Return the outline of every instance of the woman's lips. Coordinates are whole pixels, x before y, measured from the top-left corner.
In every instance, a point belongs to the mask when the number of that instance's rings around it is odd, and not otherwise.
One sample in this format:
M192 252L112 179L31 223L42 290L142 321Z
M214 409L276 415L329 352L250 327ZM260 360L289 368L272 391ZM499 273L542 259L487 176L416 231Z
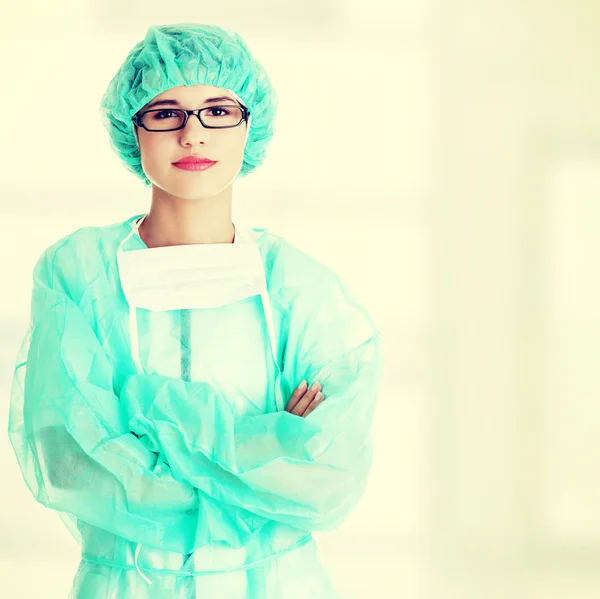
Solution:
M183 162L173 163L174 166L181 169L191 171L201 171L206 170L216 164L216 161L213 162L203 161L201 162Z

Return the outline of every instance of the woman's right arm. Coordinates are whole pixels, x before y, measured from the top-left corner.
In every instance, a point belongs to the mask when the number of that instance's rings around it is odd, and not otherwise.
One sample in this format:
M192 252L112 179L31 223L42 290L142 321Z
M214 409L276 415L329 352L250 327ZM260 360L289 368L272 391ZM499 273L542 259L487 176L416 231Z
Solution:
M210 524L221 519L244 518L243 509L234 514L189 484L174 479L167 463L130 430L119 399L112 389L112 366L101 344L81 310L53 281L52 261L42 255L35 268L30 327L20 350L12 386L9 420L9 436L24 479L36 500L48 508L70 513L79 519L133 541L167 550L188 553L215 536ZM258 521L256 516L248 514L248 523ZM227 542L227 527L219 528Z

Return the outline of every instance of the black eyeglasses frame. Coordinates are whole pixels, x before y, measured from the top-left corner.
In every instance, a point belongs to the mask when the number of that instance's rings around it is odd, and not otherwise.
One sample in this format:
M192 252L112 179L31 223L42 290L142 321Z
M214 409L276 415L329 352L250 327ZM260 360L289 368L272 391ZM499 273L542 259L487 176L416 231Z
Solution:
M189 110L178 108L162 108L146 110L133 116L132 121L137 127L141 127L150 132L166 132L179 130L185 127L191 115L196 115L203 126L210 129L218 129L238 127L242 122L247 121L250 112L246 107L237 105L214 105L205 108L193 110ZM185 116L182 125L176 128L155 130L149 129L142 124L142 118L146 113L153 112L170 111L168 110L184 112ZM216 108L237 108L242 110L242 116L240 120L236 125L218 126L213 126L207 125L202 121L201 112Z

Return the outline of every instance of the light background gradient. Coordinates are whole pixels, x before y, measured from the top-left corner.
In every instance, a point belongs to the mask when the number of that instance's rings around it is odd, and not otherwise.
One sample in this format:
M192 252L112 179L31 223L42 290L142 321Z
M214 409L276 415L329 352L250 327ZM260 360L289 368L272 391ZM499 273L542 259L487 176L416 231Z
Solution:
M262 167L234 186L234 214L255 226L267 226L334 268L365 302L383 334L387 365L374 428L376 455L369 487L359 507L336 533L316 533L322 557L344 599L597 599L600 595L600 450L599 445L600 265L600 82L598 30L600 2L545 0L371 0L271 0L218 3L99 0L33 1L0 8L0 49L2 53L0 250L4 277L0 302L1 425L6 432L10 386L17 351L28 324L32 268L38 256L50 243L82 226L112 223L147 210L150 192L118 162L98 117L98 102L114 72L150 25L193 21L218 24L238 31L267 70L280 98L277 131ZM79 549L56 515L35 502L24 484L5 431L0 440L3 491L0 495L0 597L66 599L79 558Z

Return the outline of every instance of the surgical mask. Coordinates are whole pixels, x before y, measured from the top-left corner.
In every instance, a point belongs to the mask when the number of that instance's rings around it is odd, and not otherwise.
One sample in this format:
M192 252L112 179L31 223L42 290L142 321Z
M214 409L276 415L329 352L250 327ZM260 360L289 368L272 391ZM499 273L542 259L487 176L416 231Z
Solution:
M195 309L217 308L260 295L276 372L275 394L277 409L282 411L284 407L280 386L281 374L277 359L277 348L271 303L268 295L263 261L257 242L257 234L249 228L235 226L234 243L182 245L124 251L123 246L132 235L137 234L145 216L140 221L132 223L132 229L118 247L117 259L122 289L129 306L129 326L132 357L139 373L144 372L140 358L136 309L140 308L154 312L177 310L189 311L187 319L193 319Z

